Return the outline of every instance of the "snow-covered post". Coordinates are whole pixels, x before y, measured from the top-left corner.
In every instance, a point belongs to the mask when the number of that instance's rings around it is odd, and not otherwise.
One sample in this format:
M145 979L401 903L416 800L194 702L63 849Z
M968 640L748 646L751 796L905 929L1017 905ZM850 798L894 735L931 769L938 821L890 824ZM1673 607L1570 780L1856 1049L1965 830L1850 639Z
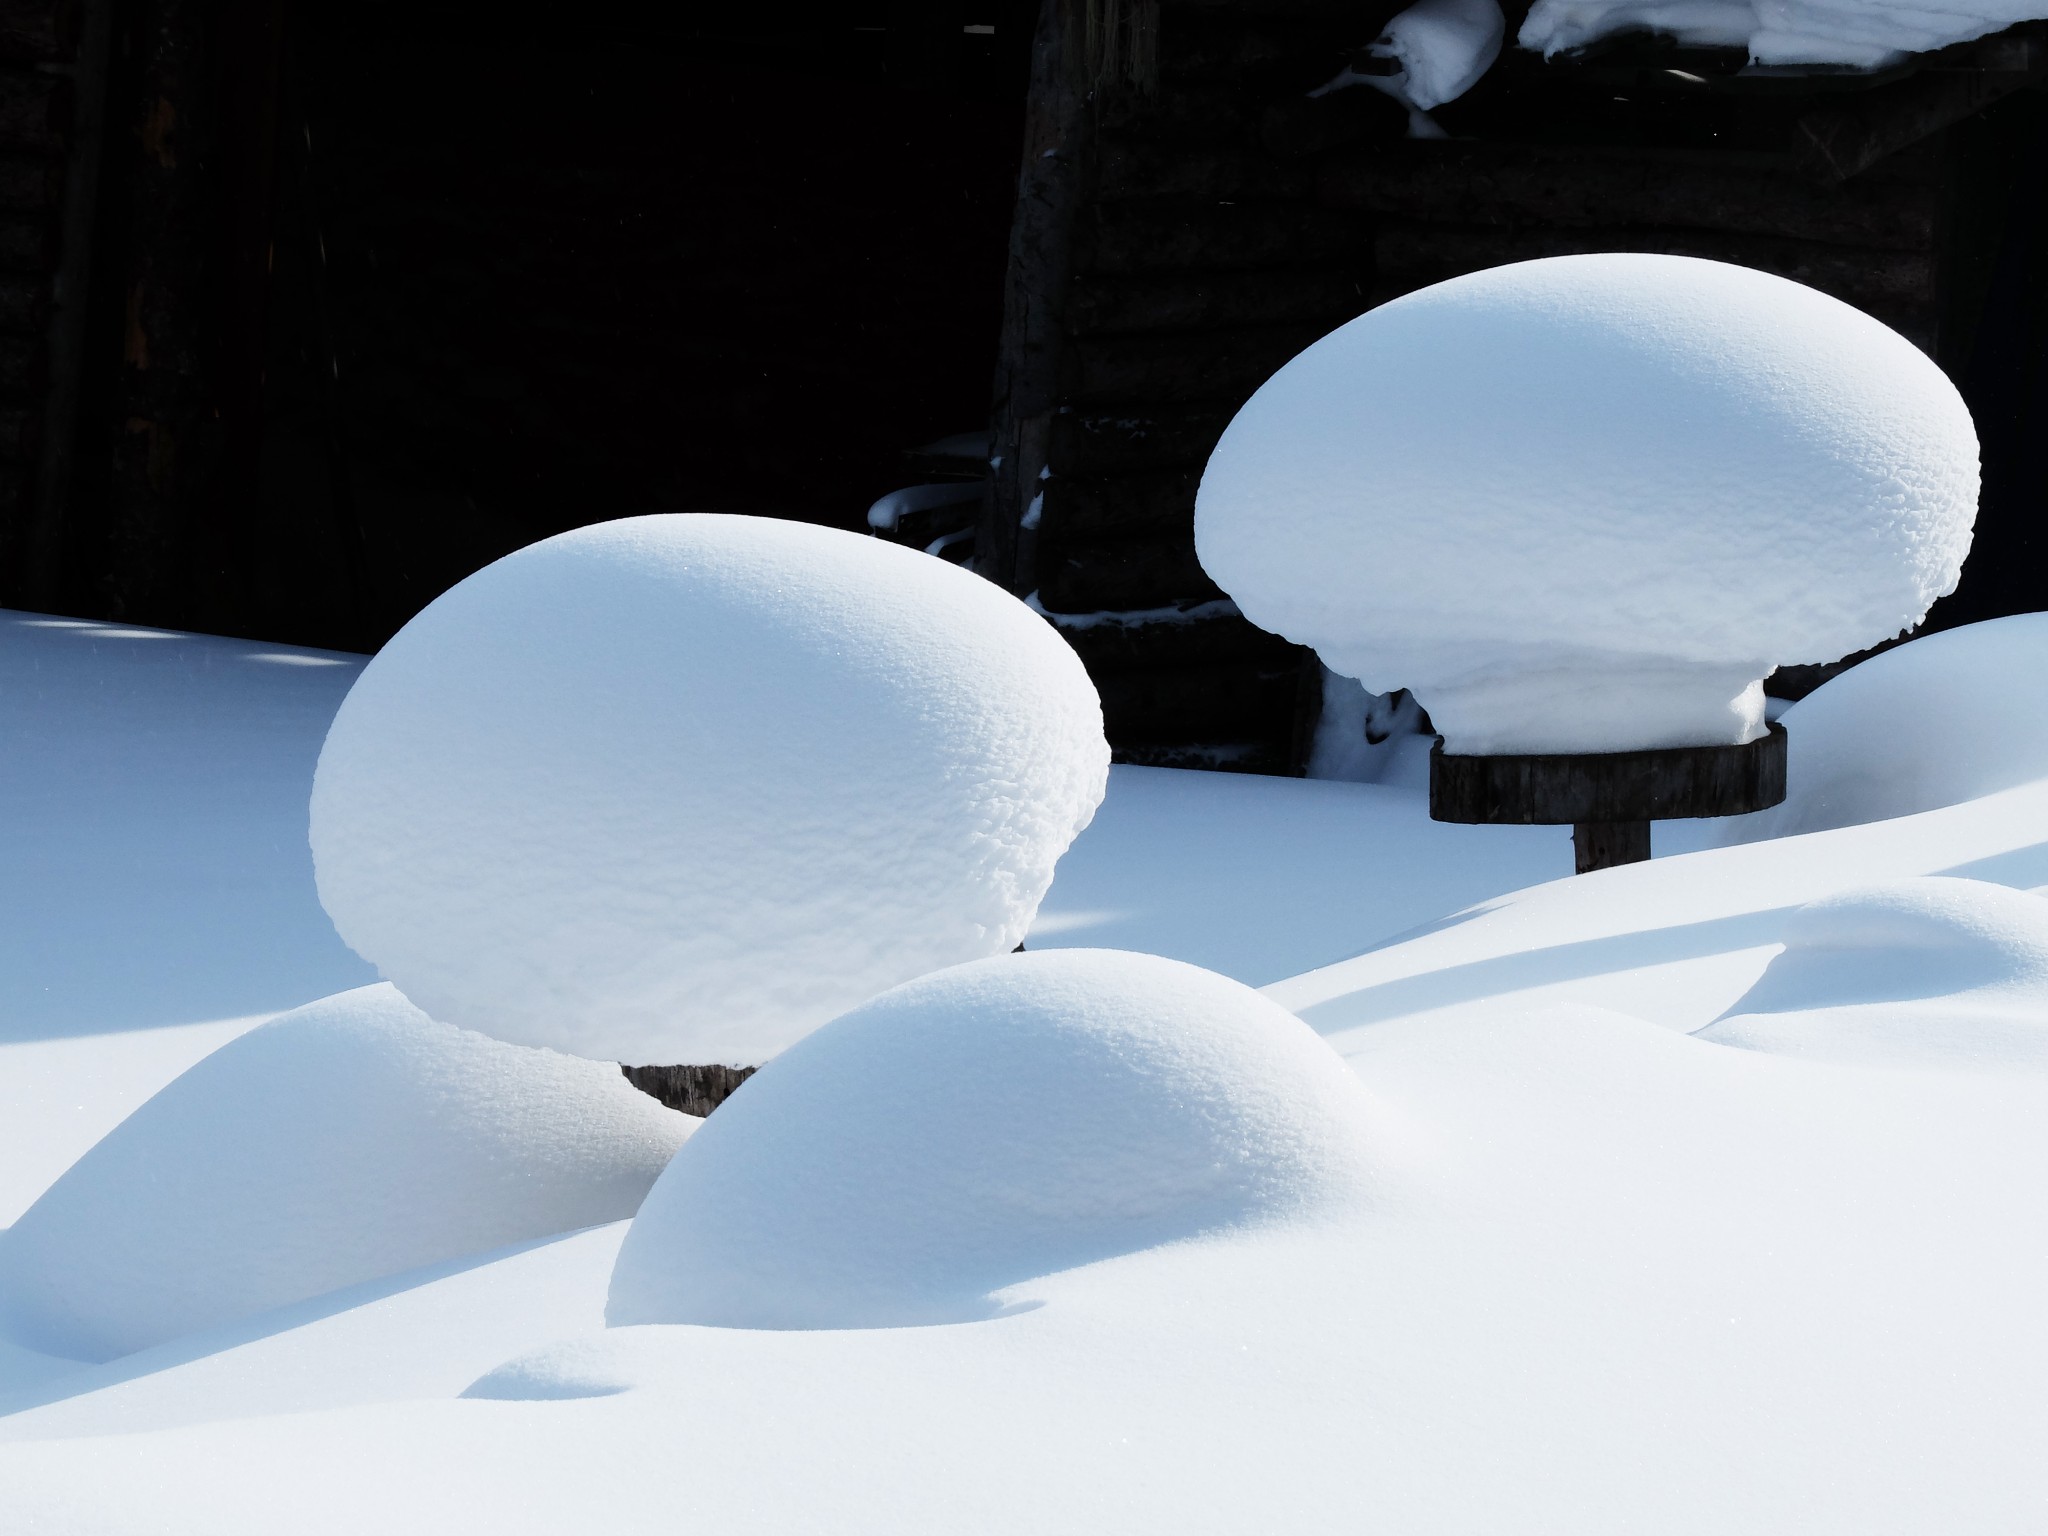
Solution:
M1669 256L1609 254L1545 259L1472 274L1403 297L1350 322L1285 365L1237 414L1208 463L1198 500L1195 537L1203 565L1254 622L1317 650L1327 665L1379 692L1411 688L1442 735L1432 765L1432 815L1447 821L1575 824L1581 870L1648 857L1650 820L1754 810L1783 797L1784 737L1765 720L1762 681L1778 664L1833 660L1910 628L1955 584L1970 541L1978 483L1976 438L1961 396L1927 357L1877 320L1799 284L1733 265Z
M899 982L954 964L1014 950L1028 927L1061 855L1101 802L1109 763L1098 698L1075 652L1030 609L982 578L909 549L834 530L768 518L681 513L594 524L527 547L467 578L417 615L364 669L326 736L310 800L310 832L319 896L343 938L430 1016L509 1041L625 1064L633 1081L675 1105L709 1104L756 1066L834 1016Z

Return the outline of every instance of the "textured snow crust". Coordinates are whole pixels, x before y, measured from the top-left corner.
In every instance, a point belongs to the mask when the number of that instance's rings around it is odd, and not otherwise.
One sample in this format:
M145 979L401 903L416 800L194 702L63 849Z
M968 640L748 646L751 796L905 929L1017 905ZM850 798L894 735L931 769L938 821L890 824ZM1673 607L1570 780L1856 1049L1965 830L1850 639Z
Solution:
M1858 663L1792 706L1782 717L1788 733L1787 797L1779 806L1723 822L1720 836L1731 843L1798 834L1906 815L1964 802L2048 775L2048 613L1999 618L1921 637Z
M1690 46L1746 48L1753 63L1770 65L1837 64L1871 68L1894 63L1901 54L1929 51L1972 40L2048 13L2039 0L1779 0L1536 0L1518 33L1519 46L1551 55L1580 48L1618 32L1641 30L1660 32Z
M1925 877L1845 892L1798 910L1784 929L1785 948L1727 1015L1699 1033L1703 1039L1773 1053L1863 1064L2004 1071L2048 1072L2048 899L1971 878Z
M1285 365L1236 415L1211 458L1199 492L1195 536L1203 565L1254 623L1316 649L1329 667L1380 693L1411 688L1454 752L1610 751L1753 740L1764 731L1760 680L1777 664L1830 660L1898 633L1954 586L1969 545L1978 488L1975 432L1960 395L1929 359L1878 321L1815 290L1750 269L1678 256L1610 254L1539 259L1461 277L1392 301L1348 323Z
M1098 699L1075 653L1019 601L947 563L854 534L765 518L667 514L582 528L513 553L437 598L373 659L341 708L322 751L311 799L311 838L321 899L343 937L430 1015L516 1041L633 1063L759 1062L846 1008L919 973L1013 948L1023 936L1060 856L1102 799L1108 762Z
M309 1003L228 1043L161 1090L68 1170L0 1240L0 1324L22 1344L50 1353L97 1361L376 1277L630 1215L697 1120L665 1109L606 1064L509 1045L429 1019L385 983Z
M892 1326L990 1315L989 1293L1020 1280L1204 1232L1326 1211L1366 1196L1373 1171L1371 1102L1340 1059L1298 1020L1244 985L1184 963L1121 951L1073 950L993 958L918 979L843 1016L768 1065L726 1103L658 1181L623 1244L611 1287L607 1321L791 1328Z

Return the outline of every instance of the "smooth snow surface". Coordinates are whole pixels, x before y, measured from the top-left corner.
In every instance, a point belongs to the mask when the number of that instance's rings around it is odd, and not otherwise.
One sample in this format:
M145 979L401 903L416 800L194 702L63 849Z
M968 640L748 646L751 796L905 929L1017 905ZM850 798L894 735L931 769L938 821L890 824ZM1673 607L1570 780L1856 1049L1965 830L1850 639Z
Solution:
M760 1062L843 1009L914 975L1016 946L1061 855L1102 799L1108 760L1097 696L1074 652L1020 602L965 571L874 539L789 521L705 514L634 518L582 528L516 552L441 595L374 658L334 719L313 782L311 836L321 898L345 938L430 1015L516 1041L633 1063Z
M1313 345L1263 385L1227 428L1202 477L1195 524L1201 562L1253 622L1317 650L1328 666L1379 693L1409 687L1456 753L1599 751L1754 740L1765 729L1760 681L1775 664L1828 661L1897 634L1954 586L1969 544L1977 493L1976 437L1961 397L1929 358L1870 316L1797 283L1736 266L1681 257L1610 253L1530 261L1456 278L1379 306Z
M68 1170L0 1240L0 1323L18 1343L49 1353L102 1360L382 1275L630 1215L695 1122L633 1089L613 1066L496 1041L428 1019L385 984L314 1002L237 1038L164 1088Z
M1787 798L1778 806L1717 824L1723 841L1754 841L1906 815L1971 800L2039 777L2048 761L2048 613L2001 618L1925 636L1856 664L1795 704L1782 717L1788 733Z
M1645 30L1665 34L1689 46L1746 48L1753 63L1768 65L1834 64L1874 69L1895 62L1902 54L1940 49L2048 15L2040 0L1747 0L1535 0L1518 34L1519 46L1551 55L1580 48L1618 32Z
M362 657L33 614L0 612L0 955L0 1042L49 1042L113 1032L253 1019L376 978L340 941L318 906L305 845L307 786L327 723L364 662ZM0 1182L21 1153L0 1141ZM0 1099L0 1138L17 1121Z
M1077 950L993 958L917 979L834 1021L766 1067L724 1104L659 1180L625 1239L606 1311L612 1325L679 1322L774 1328L885 1327L991 1315L991 1293L1022 1280L1202 1232L1317 1214L1360 1200L1373 1182L1373 1107L1339 1058L1296 1019L1242 984L1176 961L1116 951Z
M2048 1072L2048 898L1973 879L1924 878L1846 892L1802 908L1784 926L1784 950L1726 1016L1699 1033L1703 1039L1775 1053L1871 1064Z
M1332 1202L1319 1219L1233 1225L1004 1285L952 1326L804 1329L600 1325L620 1225L408 1272L191 1334L104 1366L78 1366L13 1342L0 1349L0 1441L0 1525L44 1536L557 1536L565 1530L667 1536L682 1518L730 1536L925 1532L1334 1533L2034 1533L2048 1504L2048 1206L2048 1075L2012 1042L2041 1021L2039 887L2048 886L2048 753L2026 763L2019 705L2006 730L1980 724L1979 751L2008 744L2009 788L1909 815L1669 857L1574 879L1561 829L1436 827L1406 783L1346 784L1117 768L1102 814L1062 863L1042 923L1220 960L1277 979L1351 936L1379 946L1265 989L1327 1039L1370 1093L1370 1198ZM64 1162L83 1124L119 1121L151 1080L244 1024L228 1019L0 1043L0 1171L12 1193ZM170 730L188 695L125 681L130 653L106 644L68 692L82 716L119 691L104 735L111 767L66 808L55 793L73 725L53 692L49 732L8 744L80 829L96 798L178 814L212 802L201 774L163 784L119 729ZM184 931L231 952L200 917L265 886L293 923L313 907L302 844L246 840L243 883L217 890L211 864L152 866L118 910L199 909ZM318 702L311 667L304 710L274 706L280 742L248 737L264 796L304 795L308 767L280 749ZM94 935L109 911L88 886L51 882L47 931ZM1910 717L1871 743L1871 773L1921 774ZM706 1123L706 1138L803 1053L799 1046ZM113 1000L155 1024L146 975L127 974ZM842 1097L826 1113L851 1135L887 1140ZM1035 1118L1013 1138L1020 1158L1051 1159ZM64 978L69 950L20 988ZM943 1183L944 1169L918 1165L904 1187ZM903 1111L959 1123L940 1102ZM1773 1029L1736 1047L1717 1032Z

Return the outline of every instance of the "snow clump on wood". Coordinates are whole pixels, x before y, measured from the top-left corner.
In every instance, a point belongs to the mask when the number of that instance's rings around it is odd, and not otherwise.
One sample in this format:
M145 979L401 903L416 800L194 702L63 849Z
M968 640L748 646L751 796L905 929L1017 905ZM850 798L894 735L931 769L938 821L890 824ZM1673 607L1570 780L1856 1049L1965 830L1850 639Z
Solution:
M663 1174L629 1232L614 1270L607 1315L612 1325L679 1322L777 1328L892 1326L989 1316L999 1305L990 1294L1019 1281L1203 1232L1319 1213L1370 1194L1373 1105L1344 1061L1299 1020L1245 985L1179 961L1119 951L1068 950L999 957L919 978L839 1018L764 1068L724 1104Z
M1796 283L1734 265L1671 256L1604 254L1534 260L1459 277L1379 306L1316 343L1270 378L1231 422L1205 470L1195 521L1201 563L1254 623L1316 649L1328 666L1378 692L1411 688L1454 753L1594 752L1749 742L1765 732L1760 681L1777 665L1830 661L1910 628L1956 583L1970 541L1978 487L1977 442L1967 409L1948 378L1910 342L1858 310Z
M581 528L518 551L450 589L406 626L366 668L328 732L312 790L311 833L320 897L344 939L432 1016L512 1040L632 1063L758 1063L853 1004L921 973L1016 947L1050 883L1055 863L1101 802L1109 763L1098 698L1075 653L1034 613L992 584L925 555L845 532L763 518L700 514L634 518Z
M662 1108L606 1064L508 1045L431 1020L381 983L309 1003L230 1042L167 1085L81 1158L10 1229L0 1250L0 1322L24 1344L57 1355L100 1361L367 1280L631 1215L665 1164L700 1121Z

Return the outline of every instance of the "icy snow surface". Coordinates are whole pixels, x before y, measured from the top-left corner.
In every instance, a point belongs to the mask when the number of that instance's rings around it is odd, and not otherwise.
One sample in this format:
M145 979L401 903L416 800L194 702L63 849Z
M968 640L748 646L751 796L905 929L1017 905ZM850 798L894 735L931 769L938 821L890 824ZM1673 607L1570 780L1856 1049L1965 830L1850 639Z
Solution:
M67 1536L335 1536L674 1531L680 1517L723 1531L1502 1532L2032 1532L2048 1499L2047 1435L2048 1079L2023 1061L1985 1056L1947 1023L2024 1010L2039 973L2035 886L2048 885L2048 758L1994 793L1885 820L1701 851L1574 879L1557 829L1432 828L1416 788L1117 770L1104 811L1064 862L1042 918L1098 944L1137 934L1277 981L1265 991L1332 1044L1364 1084L1373 1131L1371 1196L1317 1219L1201 1233L1000 1288L984 1320L916 1328L739 1329L680 1324L599 1327L617 1227L375 1282L89 1368L2 1348L0 1526ZM194 1025L0 1044L0 1088L118 1120L162 1062L207 1048ZM1936 1054L1847 1061L1803 1025L1820 1017L1830 1040L1876 1041L1907 1016ZM125 902L139 921L207 899L206 876L168 867ZM305 854L284 843L247 856L282 891ZM1735 1047L1686 1032L1743 1023L1785 1031ZM2017 643L2005 661L2014 698L2048 655ZM77 699L127 661L102 650L78 675ZM0 1154L9 1199L36 1194L20 1159ZM61 889L52 905L91 918L98 893ZM162 705L142 692L128 716L144 732ZM312 910L310 892L280 899L286 924ZM56 1115L29 1124L61 1141L77 1128ZM333 988L311 957L301 998ZM114 997L142 1020L146 983ZM1914 773L1906 723L1889 739ZM0 1117L4 1153L28 1133ZM104 1071L140 1051L149 1072Z
M378 653L341 707L321 753L310 810L319 895L343 936L431 1016L509 1039L627 1063L759 1063L847 1006L938 966L1011 950L1024 935L1060 856L1101 801L1108 756L1096 693L1073 651L1021 603L965 571L881 541L796 522L705 514L633 518L579 529L515 552L444 593Z
M1893 63L1901 54L1943 48L2048 15L2041 0L1739 0L1535 0L1518 34L1519 46L1549 55L1578 48L1617 32L1650 29L1692 46L1746 47L1752 62L1767 65L1836 64L1871 68Z
M1960 396L1929 358L1877 321L1815 290L1746 268L1682 257L1612 254L1540 259L1456 278L1377 307L1314 344L1264 384L1226 429L1200 484L1195 535L1202 564L1254 623L1316 649L1330 668L1382 693L1409 687L1456 753L1592 751L1750 741L1764 731L1760 680L1776 664L1829 661L1896 634L1954 586L1969 543L1977 492L1976 436Z
M0 1329L43 1352L100 1361L366 1280L525 1240L629 1217L697 1120L668 1110L629 1085L614 1066L499 1042L428 1019L386 983L307 1004L228 1043L160 1091L68 1170L9 1230L0 1246Z
M1158 956L1083 949L987 960L930 975L888 992L810 1035L744 1085L662 1175L627 1235L606 1312L611 1323L702 1323L746 1327L886 1327L993 1315L990 1295L1020 1281L1203 1232L1307 1216L1364 1199L1373 1176L1371 1104L1341 1060L1298 1020L1240 982Z

